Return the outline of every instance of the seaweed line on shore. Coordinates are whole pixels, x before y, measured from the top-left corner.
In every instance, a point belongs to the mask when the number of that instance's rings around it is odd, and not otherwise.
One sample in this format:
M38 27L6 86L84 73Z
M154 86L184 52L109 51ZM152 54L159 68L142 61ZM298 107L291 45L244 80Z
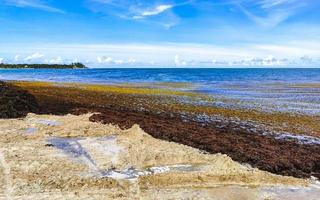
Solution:
M226 110L199 106L185 105L179 101L179 96L190 98L207 98L202 96L198 97L193 94L178 93L148 89L124 88L113 86L92 86L72 84L63 86L47 83L13 82L12 88L19 94L23 91L34 97L30 104L37 105L34 113L45 114L81 114L91 112L97 112L101 114L94 114L90 119L91 121L117 125L124 129L130 128L135 124L139 124L142 129L156 138L179 143L194 147L210 153L223 153L228 155L233 159L242 163L249 163L254 167L282 175L289 175L297 177L320 177L320 146L317 139L310 136L303 136L294 125L296 122L303 123L304 128L309 128L314 136L319 135L316 129L319 125L317 117L297 116L287 116L280 114L260 113L253 111ZM277 120L287 124L285 127L278 125ZM289 130L297 131L296 135L292 135ZM21 116L24 116L28 109L28 108ZM258 118L251 119L252 115Z

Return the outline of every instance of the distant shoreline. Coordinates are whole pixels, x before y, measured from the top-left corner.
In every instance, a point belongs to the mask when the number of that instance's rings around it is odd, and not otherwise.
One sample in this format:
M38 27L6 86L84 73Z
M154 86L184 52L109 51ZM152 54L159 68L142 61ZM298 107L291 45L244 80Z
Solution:
M62 64L7 64L1 63L0 65L0 69L85 69L87 68L84 64L80 63Z

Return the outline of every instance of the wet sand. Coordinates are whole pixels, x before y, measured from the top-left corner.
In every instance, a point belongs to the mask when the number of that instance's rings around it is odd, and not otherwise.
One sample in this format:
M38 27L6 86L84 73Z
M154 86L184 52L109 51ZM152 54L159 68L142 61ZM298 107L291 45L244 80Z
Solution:
M89 121L91 114L77 116L71 115L61 116L29 114L25 119L10 119L0 120L0 143L1 147L0 156L0 178L0 199L117 199L257 199L295 199L299 196L308 199L316 199L320 193L319 185L316 181L276 175L253 168L247 165L242 165L234 161L226 155L220 154L208 154L188 146L156 139L146 133L137 125L125 131L116 126L99 124Z

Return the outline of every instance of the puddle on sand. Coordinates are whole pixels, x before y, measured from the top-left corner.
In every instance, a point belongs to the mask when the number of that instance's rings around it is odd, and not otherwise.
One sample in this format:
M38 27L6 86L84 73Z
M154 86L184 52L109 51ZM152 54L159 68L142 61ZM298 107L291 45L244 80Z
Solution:
M146 168L147 169L141 170L132 167L127 169L121 170L110 170L102 172L99 172L99 174L92 174L92 176L96 176L102 178L110 178L118 180L135 180L141 176L146 176L156 174L160 174L172 172L196 172L201 170L200 168L190 165L173 165L169 166L162 166Z
M114 135L109 137L95 138L63 138L57 137L49 138L48 141L51 144L56 148L62 150L64 153L77 162L79 162L88 166L91 171L85 174L88 176L93 176L101 178L110 178L120 180L134 180L141 176L145 176L155 174L165 173L172 172L193 172L202 170L200 166L186 165L181 164L179 165L163 166L155 167L151 167L144 169L137 169L133 167L121 170L103 170L98 168L97 162L87 149L84 147L86 143L89 143L101 152L103 156L111 160L112 163L116 163L118 154L124 149L120 146L118 146L116 142L117 139Z
M127 168L129 169L121 170L110 170L102 172L99 172L99 174L93 174L93 176L101 178L110 178L118 180L134 180L138 178L139 176L150 175L145 172L146 171L141 171L134 168Z
M48 138L48 142L58 149L62 150L62 151L72 159L76 161L86 165L89 167L90 171L96 172L100 171L98 165L102 158L105 162L107 157L114 165L117 161L118 155L123 149L121 146L117 145L117 138L114 136L108 136L110 137L86 138L68 138L58 137ZM100 160L96 156L100 157Z
M97 169L95 161L94 161L86 150L86 149L83 148L79 141L82 139L72 138L61 138L55 137L53 138L49 138L48 141L50 143L55 147L61 150L70 157L75 160L81 163L85 164L92 170L96 171Z

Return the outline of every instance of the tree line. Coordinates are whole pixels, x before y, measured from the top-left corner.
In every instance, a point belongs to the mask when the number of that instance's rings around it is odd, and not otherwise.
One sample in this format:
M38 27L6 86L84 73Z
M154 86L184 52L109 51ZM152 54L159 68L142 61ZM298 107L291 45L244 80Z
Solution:
M0 68L7 68L28 69L28 68L33 69L78 69L87 68L84 64L80 63L62 64L8 64L0 63Z

